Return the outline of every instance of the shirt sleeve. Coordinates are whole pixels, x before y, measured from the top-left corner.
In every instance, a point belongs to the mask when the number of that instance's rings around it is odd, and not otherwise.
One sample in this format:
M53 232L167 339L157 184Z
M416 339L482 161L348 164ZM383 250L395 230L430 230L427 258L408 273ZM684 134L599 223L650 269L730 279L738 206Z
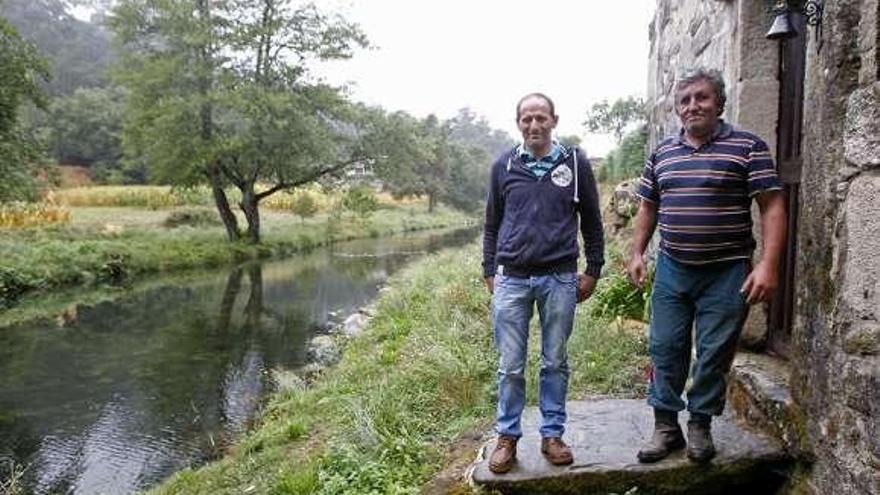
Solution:
M659 189L654 170L654 155L652 154L646 161L640 180L640 183L636 194L643 199L656 204L659 203Z
M500 168L496 162L493 166L491 171L489 189L486 204L485 220L483 236L483 259L482 264L484 277L489 277L494 276L496 267L495 264L495 258L497 247L497 238L500 225L503 216L504 206L503 197L500 186L499 175Z
M767 144L763 140L757 139L749 152L748 165L748 187L749 195L753 196L762 192L774 190L782 190L782 185L778 176L775 164L770 154Z

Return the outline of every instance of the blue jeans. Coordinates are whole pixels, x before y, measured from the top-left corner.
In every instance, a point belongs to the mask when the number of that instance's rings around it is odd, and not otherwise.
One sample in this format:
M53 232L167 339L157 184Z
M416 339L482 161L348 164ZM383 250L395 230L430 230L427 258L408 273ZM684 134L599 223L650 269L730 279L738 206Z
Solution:
M709 415L720 415L724 408L728 373L734 357L739 336L748 311L745 295L739 292L749 271L749 260L734 260L701 265L689 265L678 262L661 252L657 262L653 289L649 349L653 365L648 401L653 408L671 411L680 411L686 408L682 396L689 373L693 378L687 393L687 408L689 412ZM696 361L690 371L692 335L696 337Z
M534 308L537 304L541 325L541 337L542 353L540 375L540 394L539 405L543 420L540 430L542 437L559 437L563 435L566 418L565 405L569 374L567 355L567 342L572 330L576 302L577 276L574 272L522 278L496 275L493 302L493 321L496 346L500 355L498 373L499 394L496 429L498 434L518 437L522 435L520 419L526 402L525 385L525 374L529 325Z

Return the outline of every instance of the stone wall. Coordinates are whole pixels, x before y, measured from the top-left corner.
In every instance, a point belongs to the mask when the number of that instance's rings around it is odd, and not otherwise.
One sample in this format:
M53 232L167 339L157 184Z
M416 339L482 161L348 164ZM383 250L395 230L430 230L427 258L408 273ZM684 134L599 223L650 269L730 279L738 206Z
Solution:
M812 38L808 46L805 91L802 187L800 225L798 240L796 323L793 338L795 358L805 365L794 368L792 394L808 415L806 434L816 460L808 483L814 493L859 493L880 494L880 311L880 86L877 66L878 0L838 0L825 2L824 43L819 54Z
M792 363L791 392L797 408L804 413L805 423L795 429L802 432L808 468L802 479L801 491L817 494L880 494L880 81L880 27L880 0L825 0L823 44L820 53L811 27L807 49L799 227L797 236L796 307L790 359ZM729 81L729 101L725 118L764 137L775 150L778 98L778 44L762 37L772 21L767 2L752 0L658 0L657 14L652 24L648 87L651 110L651 137L655 140L679 127L672 112L671 89L678 68L699 65L720 69Z

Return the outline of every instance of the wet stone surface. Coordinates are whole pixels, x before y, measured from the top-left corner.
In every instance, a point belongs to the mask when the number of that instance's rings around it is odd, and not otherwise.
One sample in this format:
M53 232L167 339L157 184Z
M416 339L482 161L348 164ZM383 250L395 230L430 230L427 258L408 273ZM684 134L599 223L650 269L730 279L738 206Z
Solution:
M713 434L718 452L716 458L706 465L699 465L687 460L683 449L656 464L639 464L636 458L637 449L650 437L653 426L652 412L643 400L569 401L567 430L564 438L572 447L575 459L573 465L557 467L546 461L541 454L539 433L540 415L536 408L527 408L523 418L524 435L520 440L517 451L517 462L509 473L497 476L488 470L488 457L495 445L494 438L489 441L475 465L472 476L474 483L505 493L588 494L624 493L637 487L637 494L662 494L747 493L774 493L784 479L789 460L780 446L767 438L751 432L738 425L728 413L713 422ZM687 417L683 413L680 418L684 429Z

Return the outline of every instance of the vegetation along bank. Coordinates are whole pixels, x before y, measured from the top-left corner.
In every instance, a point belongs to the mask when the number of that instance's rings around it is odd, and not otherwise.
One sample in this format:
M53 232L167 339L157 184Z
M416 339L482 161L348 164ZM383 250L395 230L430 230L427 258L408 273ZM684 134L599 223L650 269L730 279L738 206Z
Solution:
M342 361L309 383L294 372L279 374L279 390L267 406L260 425L238 443L225 458L201 468L179 472L152 492L160 494L227 493L315 494L417 493L433 481L439 472L462 455L472 459L474 450L460 448L462 441L489 430L494 410L496 357L493 348L488 295L479 276L479 250L476 244L459 251L447 251L427 258L393 277L367 330L347 343ZM643 394L646 358L643 325L613 315L612 308L625 308L631 300L614 301L620 291L611 277L598 288L596 300L604 304L579 307L570 347L572 397L591 395L633 396ZM539 345L530 348L529 402L535 404ZM611 256L610 271L620 271L619 256ZM468 486L445 486L443 491L469 492Z
M383 236L408 231L473 224L472 216L439 205L430 214L424 201L400 201L364 193L323 196L315 192L311 208L297 209L295 196L291 205L279 205L279 209L267 209L261 222L265 234L260 244L228 241L215 209L194 199L175 204L156 188L128 187L106 191L96 188L91 193L79 191L64 200L77 205L101 204L106 206L69 206L38 210L28 209L21 212L23 227L3 229L0 238L0 310L12 307L25 296L47 293L71 287L89 288L126 285L146 274L169 273L191 268L207 268L226 265L250 259L281 256L348 239ZM54 221L43 225L38 220L51 210ZM15 214L7 213L11 225Z

